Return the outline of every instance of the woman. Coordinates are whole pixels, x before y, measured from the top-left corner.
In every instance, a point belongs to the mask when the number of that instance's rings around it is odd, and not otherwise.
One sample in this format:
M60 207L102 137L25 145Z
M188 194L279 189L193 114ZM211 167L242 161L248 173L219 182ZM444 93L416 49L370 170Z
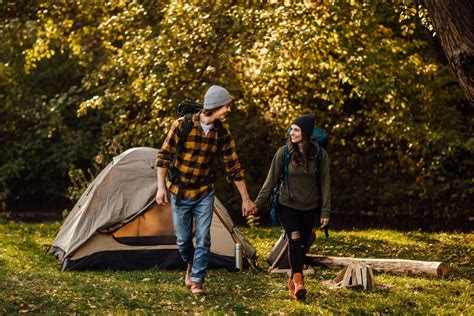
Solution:
M274 157L267 178L256 199L257 209L261 209L267 202L274 187L278 184L280 177L284 171L285 151L287 146L289 154L288 176L284 177L280 190L277 209L278 216L288 238L289 244L289 259L291 267L291 274L288 284L290 297L297 300L305 299L306 291L303 281L303 265L316 214L321 210L320 224L322 228L329 223L330 203L330 185L328 156L325 150L318 145L317 141L311 138L315 120L314 115L303 115L294 120L290 129L290 135L287 145L280 147ZM318 170L317 153L321 151L321 158Z

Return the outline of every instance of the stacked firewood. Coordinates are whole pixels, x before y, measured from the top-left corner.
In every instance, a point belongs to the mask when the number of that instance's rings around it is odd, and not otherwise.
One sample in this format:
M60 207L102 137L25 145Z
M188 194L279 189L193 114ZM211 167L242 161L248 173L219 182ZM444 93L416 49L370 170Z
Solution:
M364 263L353 262L348 265L344 267L332 282L332 286L337 288L341 288L345 287L350 288L357 288L365 290L371 289L375 287L374 274L371 266Z

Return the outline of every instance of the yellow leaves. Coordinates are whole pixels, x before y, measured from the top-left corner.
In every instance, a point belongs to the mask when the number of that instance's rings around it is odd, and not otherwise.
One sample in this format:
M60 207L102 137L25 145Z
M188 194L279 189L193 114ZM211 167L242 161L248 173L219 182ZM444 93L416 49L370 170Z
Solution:
M413 54L408 57L408 62L414 66L415 66L416 72L418 74L422 73L421 72L421 67L420 67L423 63L423 61L421 57L417 54Z
M123 0L119 0L117 3L117 1L113 1L116 2L116 7L120 9L122 9L126 7L127 5L127 1Z
M345 72L342 70L343 71L339 71L338 76L338 77L341 81L342 83L346 83L349 79Z
M327 37L327 42L333 44L338 44L339 42L339 37L338 33L334 32L328 35L331 35Z
M52 19L46 19L44 23L41 27L37 29L37 37L35 42L31 48L24 51L25 59L25 70L28 74L32 69L36 68L36 63L43 59L49 59L55 55L55 51L50 48L50 43L51 39L57 39L59 35L58 33L58 29L55 23Z
M72 19L65 18L62 22L62 26L66 29L70 29L73 26L74 22Z
M141 101L149 101L152 94L153 94L154 90L154 84L156 84L156 82L149 82L154 80L151 77L151 80L147 80L141 75L133 81L131 85L132 91ZM160 88L158 91L161 92L164 90Z
M58 38L58 29L55 23L52 19L47 19L43 25L43 29L42 30L40 29L38 33L39 36L43 36L49 38L54 39Z
M119 123L124 124L125 122L126 124L128 120L128 116L125 114L123 114L119 116Z
M384 102L391 105L391 106L393 109L394 97L392 94L393 93L387 93L384 97Z
M329 63L325 61L321 61L320 63L319 61L318 67L323 70L327 70L331 68L331 67L330 63Z
M424 71L426 73L434 73L438 71L439 67L437 64L431 63L426 65L425 64Z
M71 41L69 47L74 55L78 56L78 57L82 56L82 45L74 41Z
M86 114L89 109L102 109L104 104L103 103L103 98L96 95L90 99L81 103L77 112L77 116L81 116Z
M43 41L43 39L39 38L38 39L32 48L27 50L24 52L25 56L25 70L28 74L32 69L36 68L36 63L43 59L48 59L52 57L55 53L55 51L49 48L49 41Z
M416 26L415 23L411 23L407 25L401 25L400 27L402 31L402 35L404 36L413 35L415 31Z

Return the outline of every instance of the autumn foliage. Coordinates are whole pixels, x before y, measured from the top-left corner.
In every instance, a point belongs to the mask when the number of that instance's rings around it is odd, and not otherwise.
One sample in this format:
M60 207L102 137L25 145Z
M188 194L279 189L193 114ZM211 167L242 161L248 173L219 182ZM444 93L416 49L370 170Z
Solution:
M285 131L292 119L301 114L311 112L317 115L317 124L329 132L334 213L389 216L400 215L430 221L466 217L473 204L473 163L472 112L436 40L425 8L411 1L395 5L390 1L326 1L322 3L233 5L229 2L200 1L193 4L182 1L89 1L56 0L52 1L5 1L0 12L0 87L1 157L0 200L13 206L24 200L57 200L66 196L72 180L67 175L91 177L115 155L132 146L159 147L175 115L177 102L186 99L200 101L209 84L221 84L234 95L234 112L229 124L237 142L239 155L247 171L247 179L253 197L262 184L276 148L284 143ZM218 179L218 193L230 208L238 204L237 195L223 179Z

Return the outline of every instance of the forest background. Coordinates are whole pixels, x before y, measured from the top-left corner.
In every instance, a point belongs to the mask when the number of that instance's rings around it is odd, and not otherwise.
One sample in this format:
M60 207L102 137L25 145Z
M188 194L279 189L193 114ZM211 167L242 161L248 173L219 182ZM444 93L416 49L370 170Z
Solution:
M93 0L7 1L0 2L0 203L3 216L17 218L29 213L32 220L53 214L57 218L77 200L87 184L118 154L131 147L144 146L159 148L176 114L177 104L183 100L202 101L206 89L214 83L226 87L234 97L233 112L228 123L235 138L240 159L247 172L247 182L251 196L255 197L264 181L274 152L285 142L286 128L299 114L316 113L317 125L329 133L329 152L332 183L332 206L336 225L348 220L362 220L368 225L394 225L400 228L468 229L472 219L474 164L473 111L444 55L422 1L340 1L273 3L210 1L188 2L140 0L130 1ZM216 187L219 197L239 223L240 198L221 171ZM268 210L261 210L259 222L267 224Z

